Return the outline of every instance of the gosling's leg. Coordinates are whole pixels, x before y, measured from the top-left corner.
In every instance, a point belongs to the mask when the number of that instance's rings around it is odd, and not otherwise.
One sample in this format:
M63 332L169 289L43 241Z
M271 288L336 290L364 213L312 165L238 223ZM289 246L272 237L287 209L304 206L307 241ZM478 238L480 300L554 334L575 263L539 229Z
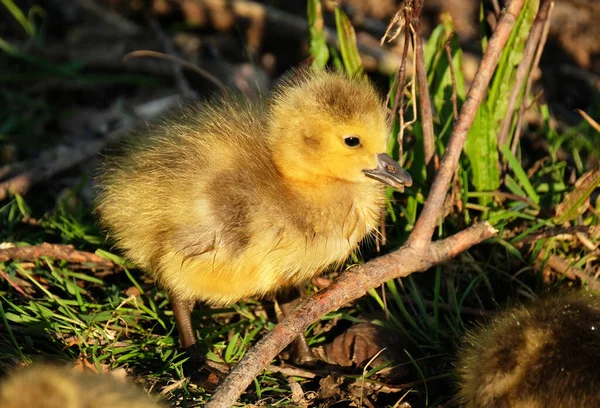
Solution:
M171 295L170 298L171 307L175 317L179 338L180 345L186 350L196 344L196 340L191 319L191 312L193 309L195 302L182 299L175 295Z
M214 390L219 383L224 378L225 373L217 368L214 368L207 365L207 361L204 355L201 351L197 343L192 324L191 313L196 302L182 299L175 295L171 294L170 299L171 307L175 317L179 337L179 341L181 346L189 357L183 368L186 376L190 376L193 382L208 390Z
M314 355L307 342L303 334L294 339L292 343L292 354L291 358L294 363L300 365L311 365L318 361L318 358ZM287 316L294 308L299 298L291 300L289 299L293 296L288 295L278 296L277 300L283 316Z

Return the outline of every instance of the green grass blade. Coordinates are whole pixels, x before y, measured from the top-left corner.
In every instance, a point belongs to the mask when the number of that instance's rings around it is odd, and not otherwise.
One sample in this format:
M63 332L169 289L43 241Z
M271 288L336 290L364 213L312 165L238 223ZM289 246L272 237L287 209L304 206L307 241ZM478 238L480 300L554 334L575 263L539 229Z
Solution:
M341 52L343 64L348 75L352 77L360 76L364 75L364 71L361 58L357 48L355 31L350 20L342 10L338 7L335 7L335 15L336 27L338 35L340 52Z
M473 124L470 128L464 150L471 164L471 173L472 181L475 191L489 191L496 190L500 185L500 173L498 167L498 157L497 142L491 117L489 110L484 103L479 108ZM490 197L481 197L479 202L483 205L491 201Z
M2 3L13 17L23 28L26 32L29 37L34 37L36 33L35 27L27 18L15 3L11 0L1 0Z
M540 199L523 168L518 160L512 153L508 145L501 145L500 149L507 160L510 167L513 171L517 180L518 180L527 194L528 197L538 205Z
M454 27L451 18L445 14L442 18L443 22L432 33L424 49L426 66L428 74L428 81L433 104L438 115L440 123L452 123L453 112L452 99L452 78L449 61L445 49L445 45L449 37L454 32ZM457 37L453 36L449 43L452 58L452 62L455 78L455 85L457 96L457 106L459 110L466 95L464 77L462 71L462 51L460 48Z
M594 190L600 186L600 164L596 168L588 172L579 178L575 184L575 189L571 192L565 195L563 200L556 208L556 215L554 219L555 224L560 225L567 221L573 220L584 213L588 207L590 197Z

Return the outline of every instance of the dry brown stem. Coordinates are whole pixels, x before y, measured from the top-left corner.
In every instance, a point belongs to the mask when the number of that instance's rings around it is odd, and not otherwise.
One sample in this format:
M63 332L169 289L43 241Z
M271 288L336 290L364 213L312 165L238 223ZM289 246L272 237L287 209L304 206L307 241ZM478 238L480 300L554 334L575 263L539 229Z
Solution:
M397 114L399 116L400 124L398 135L397 134L399 149L399 160L401 164L403 153L403 135L405 126L404 123L404 97L406 85L406 77L407 75L406 66L408 55L408 48L410 41L410 30L405 26L405 34L401 62L395 76L394 82L388 94L386 104L389 103L389 98L391 97L392 89L395 89L394 94L394 99L389 118L389 124L391 128ZM399 11L397 15L403 14L405 22L407 19L408 13L405 7L405 9ZM400 19L400 17L395 17L395 19Z
M41 154L39 160L35 161L31 167L26 171L0 183L0 201L5 199L11 194L23 194L28 191L31 186L42 181L46 180L59 173L75 166L92 157L100 151L106 144L106 140L97 140L95 141L87 141L68 147L63 145L47 150Z
M597 279L589 275L581 269L573 265L567 260L555 254L550 254L547 258L545 265L553 270L557 275L563 275L570 280L576 280L578 279L585 283L593 290L600 290L600 283L598 283ZM541 251L538 259L542 260L546 255L546 251Z
M60 145L44 151L34 160L13 164L11 170L22 169L26 170L6 180L0 182L0 202L12 195L26 193L34 184L43 182L62 172L81 164L97 155L110 141L115 140L134 127L136 123L128 118L123 118L120 123L120 128L107 134L103 138L90 140L84 139L72 145ZM176 100L162 98L137 105L134 110L141 120L149 120L161 115L176 104Z
M183 70L183 66L180 64L173 64L173 76L178 89L183 96L189 99L196 100L199 98L198 94L192 89L185 76ZM180 58L176 51L174 46L170 38L163 30L158 21L154 18L150 17L148 20L150 26L162 43L167 54L173 56Z
M167 60L180 67L184 67L195 72L208 80L214 84L220 89L224 91L228 89L218 78L199 66L172 54L166 54L150 50L137 50L129 53L124 56L122 60L126 61L132 58L145 57L159 58ZM189 88L190 85L178 85L179 91L188 98L193 99L198 99L198 96L195 91L189 90L193 93L186 91L186 86ZM181 78L182 82L185 78Z
M128 35L135 35L140 34L143 30L138 26L117 13L105 7L93 0L77 0L76 2L79 6L98 17L106 23L121 33Z
M554 7L554 0L545 0L545 3L541 5L538 15L534 24L538 24L538 19L543 20L543 26L542 35L538 45L536 53L530 72L535 71L538 66L549 34L552 11ZM535 103L539 96L538 94L527 108L524 103L521 104L517 121L515 133L511 145L511 150L515 156L520 139L521 127L525 111ZM529 75L525 91L523 95L525 99L530 93L533 81L532 75Z
M453 110L454 120L456 121L458 117L458 111L456 81L454 68L452 55L451 48L451 41L455 33L453 30L448 37L448 39L445 44L444 47L448 60L449 68L451 76L451 86L452 92L451 99Z
M548 17L548 13L552 1L546 0L541 5L525 45L521 62L520 62L515 75L515 83L509 96L507 111L500 124L500 128L498 134L498 148L508 142L509 134L514 117L514 114L519 98L522 94L523 87L531 71L533 61L543 33L544 24ZM527 94L523 94L524 100Z
M38 245L30 246L13 247L0 249L0 262L17 261L29 261L36 260L42 257L48 257L63 260L72 263L93 263L100 267L107 268L112 268L116 266L110 261L98 255L89 252L77 250L71 245L53 244L47 243L43 243Z

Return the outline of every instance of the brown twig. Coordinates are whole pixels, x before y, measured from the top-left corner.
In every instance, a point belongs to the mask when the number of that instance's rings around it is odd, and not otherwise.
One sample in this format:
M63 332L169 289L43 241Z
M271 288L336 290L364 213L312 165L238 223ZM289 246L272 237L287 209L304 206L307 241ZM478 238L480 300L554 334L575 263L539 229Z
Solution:
M16 246L0 249L0 262L17 261L29 261L36 260L42 257L47 257L64 260L73 263L92 263L104 268L111 268L115 267L114 263L98 255L89 252L77 250L71 245L43 243L42 244L31 246Z
M406 64L408 56L408 48L410 41L410 32L405 26L405 34L401 62L395 76L394 82L388 94L387 98L388 102L391 96L392 89L395 89L394 99L389 118L389 124L391 128L397 114L400 121L399 131L397 136L399 147L399 159L401 164L403 154L404 110L404 97L406 85L406 79L407 73L406 68ZM396 16L399 16L401 12L404 14L403 21L407 21L408 10L405 8L398 12ZM400 17L394 17L394 20L400 20Z
M453 110L453 122L456 123L458 116L458 101L456 84L456 80L451 49L451 41L456 32L453 29L448 37L447 41L445 42L444 47L448 61L451 78L451 99ZM459 175L458 167L457 167L453 177L451 190L451 194L445 199L443 217L446 218L454 207L454 204L461 201L456 199L458 196L457 192L460 188Z
M562 275L571 280L576 280L578 279L587 284L592 290L600 290L600 282L594 277L589 275L579 268L571 264L568 260L564 259L559 256L554 254L550 254L547 259L545 265L549 267L557 273L557 274ZM546 250L541 250L538 259L542 260L546 255Z
M90 140L92 141L81 142L69 147L63 145L47 150L40 155L40 159L35 162L33 166L26 171L0 183L0 201L6 199L9 195L16 194L24 194L33 185L44 180L48 179L54 175L73 167L92 157L105 146L106 140Z
M523 99L527 96L522 93L525 82L530 75L533 60L534 60L536 50L540 42L543 33L544 23L547 19L551 1L547 0L542 3L538 12L530 33L525 45L521 62L520 62L515 75L515 83L509 96L507 110L505 115L500 124L498 135L498 147L508 143L509 133L513 122L515 110L520 97Z
M455 33L454 29L447 38L449 39L445 42L444 47L448 60L449 67L451 78L451 88L452 92L451 99L453 110L454 121L456 121L458 117L457 93L456 84L456 80L451 49L451 41Z
M532 233L513 243L514 246L518 248L523 247L523 245L535 243L543 239L555 238L568 235L574 236L578 233L583 233L591 235L594 233L589 226L571 226L569 227L550 227L542 229L536 232ZM512 240L518 233L523 232L519 229L515 230L505 231L502 237L505 240ZM525 225L520 229L526 229Z
M410 40L410 32L405 26L408 14L408 9L405 5L396 14L390 23L381 40L382 45L386 40L393 41L399 34L403 26L405 30L405 34L401 62L394 78L394 81L388 92L386 99L386 106L389 106L392 91L395 90L393 103L388 118L388 124L391 129L397 114L399 118L399 129L396 137L398 144L398 161L402 166L403 148L403 137L405 128L404 119L404 96L406 85L406 64L408 56L408 48ZM377 252L380 253L380 245L387 245L385 217L386 211L382 209L382 215L380 223L381 236L377 235L376 240ZM397 23L398 27L396 33L389 37L391 30Z
M84 9L90 12L101 19L106 23L113 27L121 33L128 35L135 35L141 33L142 29L138 26L117 13L107 8L102 7L98 2L91 0L76 0L77 4Z
M6 280L13 288L23 296L27 298L31 298L31 296L20 286L18 281L16 280L19 278L12 278L9 274L5 272L0 270L0 276Z
M423 4L423 0L415 0L411 14L410 21L410 25L414 39L415 53L417 85L418 85L419 107L421 117L420 120L423 136L424 154L425 163L427 167L427 173L430 178L435 174L434 162L435 148L435 139L433 125L433 118L424 57L423 42L421 35L421 25L420 20Z
M500 6L499 5L498 0L492 0L492 4L493 4L494 11L496 18L500 18L501 12Z
M413 232L408 239L407 245L420 246L428 244L439 221L439 216L442 212L446 192L457 167L459 158L469 130L480 104L486 94L490 80L499 61L501 54L524 3L524 0L512 0L508 6L488 44L487 48L460 112L440 166L438 173L433 183L422 213L418 219Z
M554 0L545 0L545 3L549 3L549 6L542 4L536 20L539 18L544 18L542 34L530 72L533 72L538 66L548 37L551 19L550 18L554 5ZM520 141L521 125L525 111L530 107L522 104L519 110L519 115L517 121L515 133L511 146L511 150L514 155L516 155L516 151ZM533 81L533 77L529 74L526 87L524 94L525 99L530 93ZM540 95L537 95L534 99L530 106L538 99ZM541 14L543 11L548 13L544 16ZM549 7L547 11L545 7Z
M126 54L122 59L126 61L132 58L145 57L150 57L164 59L174 63L176 66L183 67L195 72L210 81L222 90L226 90L227 88L220 80L210 73L202 68L173 54L166 54L150 50L137 50ZM185 97L191 97L184 90L185 86L178 86ZM192 98L197 99L197 94L190 89Z
M578 240L585 245L587 242L591 243L589 237L594 237L596 233L594 227L578 226L572 226L570 227L557 227L545 228L535 233L530 234L513 243L515 247L521 249L528 245L535 244L542 240L546 240L552 238L556 240ZM600 284L596 279L585 272L580 268L574 266L568 261L555 254L548 254L548 248L542 248L537 256L538 262L545 262L545 266L551 269L558 275L562 275L571 280L579 279L587 283L589 287L595 290L600 289ZM503 239L508 240L514 237L515 232L508 232L503 235Z
M100 139L84 140L68 146L62 145L44 151L40 155L26 171L0 183L0 201L5 199L14 194L24 194L35 184L47 180L64 171L74 167L95 156L111 141L116 139L135 125L134 120L123 120L120 128ZM133 108L137 114L147 121L162 114L173 106L176 101L171 99L167 104L162 100L151 101ZM151 111L151 115L145 116L141 113L150 105L155 105L156 101L161 102ZM21 163L13 165L19 168L23 167Z

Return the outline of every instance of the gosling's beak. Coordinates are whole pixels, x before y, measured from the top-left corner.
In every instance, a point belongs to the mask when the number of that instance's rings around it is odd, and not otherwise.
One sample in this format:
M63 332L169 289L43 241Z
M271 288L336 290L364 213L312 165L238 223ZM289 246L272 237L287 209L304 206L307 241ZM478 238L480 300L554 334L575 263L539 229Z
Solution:
M383 153L377 155L378 161L377 169L363 170L364 174L369 177L384 183L402 192L404 191L404 186L412 186L412 179L409 173L405 170L395 161L388 155Z

